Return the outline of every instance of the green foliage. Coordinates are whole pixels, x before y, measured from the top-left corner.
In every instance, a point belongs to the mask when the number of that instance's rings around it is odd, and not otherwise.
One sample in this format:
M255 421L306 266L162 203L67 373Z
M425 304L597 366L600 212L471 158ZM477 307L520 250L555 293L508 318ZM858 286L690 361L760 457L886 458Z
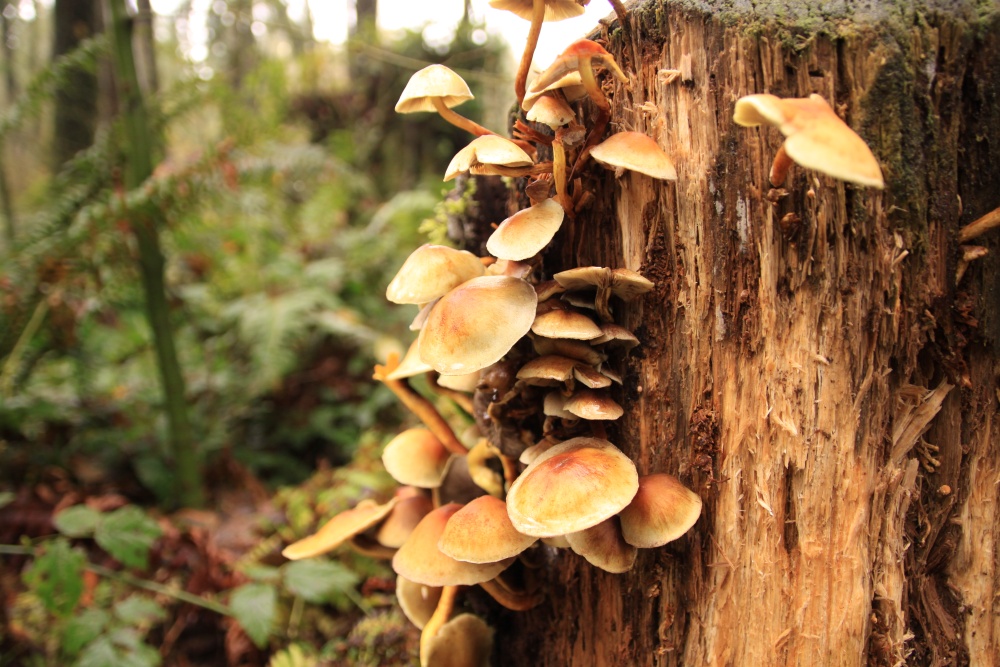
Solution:
M24 583L36 593L47 611L60 618L65 618L73 612L83 592L82 572L87 558L81 549L70 546L68 540L59 538L51 541L45 546L30 568L23 574Z
M53 520L58 531L69 537L77 538L93 536L98 545L110 555L126 566L143 569L147 566L149 549L162 532L157 523L139 508L129 504L104 515L83 505L77 505L62 511Z
M313 558L289 563L282 567L285 587L294 595L302 597L305 601L316 604L334 602L346 592L355 588L361 582L357 574L338 562Z
M229 604L233 615L250 638L258 647L262 648L267 645L269 636L275 621L277 601L277 591L274 585L260 583L250 583L233 590L230 596Z

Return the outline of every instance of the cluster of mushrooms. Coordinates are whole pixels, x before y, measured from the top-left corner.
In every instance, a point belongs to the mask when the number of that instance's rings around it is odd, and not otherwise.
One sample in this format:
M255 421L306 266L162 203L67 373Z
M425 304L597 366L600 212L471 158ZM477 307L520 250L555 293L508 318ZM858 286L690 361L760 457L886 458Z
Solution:
M618 173L630 169L664 181L678 178L673 164L653 139L635 132L618 132L602 142L611 108L597 77L598 66L627 86L628 78L605 49L591 40L579 40L526 88L527 52L515 85L525 120L516 121L511 141L457 114L452 108L473 97L463 79L443 65L432 65L413 75L395 108L400 113L433 111L477 137L448 164L445 181L464 173L522 178L530 206L501 221L487 242L488 257L443 246L425 245L413 251L387 288L388 300L420 307L411 328L419 333L404 357L375 367L375 374L424 425L400 433L385 448L382 462L401 487L386 504L365 500L283 551L290 560L316 556L348 543L369 556L392 558L401 610L421 629L421 665L486 665L491 651L492 631L481 619L467 613L452 617L460 587L478 585L508 609L526 610L544 601L538 566L549 549L570 549L601 569L619 574L633 567L638 548L656 548L680 537L697 522L703 501L666 472L640 476L633 462L607 438L605 423L624 414L613 395L622 381L607 362L640 344L632 332L614 322L614 308L651 290L654 284L637 273L621 268L581 267L544 277L541 257L566 217L574 218L590 203L580 180L590 158ZM770 178L776 187L784 180L790 161L865 185L882 187L878 161L821 97L783 100L770 95L753 95L737 101L734 120L744 126L775 124L787 138L775 161ZM532 18L534 41L541 22L580 14L586 2L538 0L491 0L490 5ZM422 374L433 391L452 400L476 423L458 435L430 400L410 387L408 379ZM591 127L581 124L582 109L570 104L588 99L597 107Z

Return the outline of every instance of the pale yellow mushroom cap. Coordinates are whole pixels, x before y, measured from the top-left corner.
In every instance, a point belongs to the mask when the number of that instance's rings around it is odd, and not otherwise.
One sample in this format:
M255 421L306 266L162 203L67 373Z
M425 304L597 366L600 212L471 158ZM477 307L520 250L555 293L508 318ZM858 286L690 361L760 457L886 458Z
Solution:
M574 359L556 355L544 355L528 361L517 372L517 378L531 385L552 386L564 383L572 378L574 369L580 362Z
M476 167L493 165L512 168L527 167L533 164L531 158L518 146L509 140L495 135L485 135L476 138L454 156L448 166L444 177L445 181L451 180L460 174Z
M417 347L417 342L415 339L410 345L405 355L398 365L386 378L393 380L403 379L416 376L427 372L433 370L430 365L425 363L420 359Z
M489 667L491 654L493 647L493 631L481 618L465 612L446 622L429 642L425 664L434 667Z
M582 15L585 11L584 7L590 0L545 0L545 12L543 22L558 21ZM509 11L528 21L532 20L533 0L490 0L489 4L491 8Z
M401 433L392 439L383 450L382 461L388 473L399 483L422 488L435 488L440 486L445 466L450 456L449 452L436 436L425 428L412 428Z
M397 575L396 592L398 602L405 616L419 629L423 628L436 610L441 594L441 588L429 586L411 581L402 576Z
M642 173L661 180L677 180L677 171L669 158L653 139L644 134L636 132L618 132L593 148L590 154L598 163L617 169L625 169Z
M571 72L580 70L581 62L590 59L592 63L600 64L606 67L616 79L628 84L628 78L619 67L611 54L598 44L588 39L581 39L568 46L553 62L548 68L535 78L529 88L529 92L538 92L547 88Z
M388 515L399 500L395 498L381 505L371 500L362 500L356 507L338 514L321 527L317 532L290 545L282 551L282 555L291 560L296 560L318 556L333 550L351 538L376 525Z
M615 420L621 417L623 413L623 408L607 395L593 390L585 389L576 392L564 403L564 409L579 418L590 420Z
M433 97L440 97L446 107L451 108L474 98L466 82L456 73L444 65L433 64L413 74L404 89L395 107L397 113L436 112Z
M531 327L532 333L548 338L557 338L577 340L589 340L599 337L602 332L599 326L589 317L581 313L564 309L554 309L537 315Z
M502 222L487 240L487 250L497 258L518 261L532 257L541 251L552 239L561 226L564 218L564 208L552 198L519 211Z
M701 513L702 501L698 495L681 484L678 479L668 474L660 473L641 477L639 481L639 489L632 501L620 514L623 536L628 543L640 548L652 548L661 546L680 537L694 525Z
M433 504L430 498L424 495L413 495L408 497L401 498L386 518L377 528L374 535L374 540L386 548L397 549L404 543L420 520L433 509Z
M587 97L587 93L582 81L582 77L578 71L573 71L564 75L555 81L543 88L534 92L528 92L522 102L522 109L526 111L530 110L537 101L547 93L558 90L561 92L568 102L573 102Z
M884 181L878 161L867 145L834 111L822 96L813 94L806 98L782 99L772 95L760 94L747 96L737 100L734 111L734 123L749 127L765 124L775 125L786 138L783 147L788 156L796 163L806 168L815 170L838 179L876 188L884 188Z
M504 356L518 340L528 332L534 319L537 302L536 293L530 284L521 279L505 276L484 276L467 281L444 296L433 308L419 337L419 351L422 359L443 375L467 374L493 364Z
M629 544L623 539L618 517L613 516L592 527L579 532L567 534L566 539L571 549L577 554L582 556L591 564L603 570L614 573L622 573L632 569L637 556L637 548Z
M493 579L511 564L512 559L486 564L475 564L456 560L439 551L438 544L449 518L460 509L461 505L451 503L438 508L426 515L416 527L402 547L397 551L392 561L393 569L399 574L414 582L432 586L472 585Z
M532 122L537 122L548 126L553 130L568 124L576 117L575 113L566 102L556 95L545 95L535 100L526 114L526 119Z
M594 438L581 437L568 440L542 453L525 469L510 488L507 498L508 513L515 529L522 533L539 537L551 537L585 530L618 513L628 505L638 489L638 476L633 462L609 441Z
M492 496L482 496L467 504L450 518L439 542L439 548L447 555L458 560L476 563L492 563L518 555L538 539L519 533L511 524L504 501Z
M426 304L438 298L465 281L485 274L485 269L480 259L471 253L440 245L425 244L413 251L408 257L388 286L386 296L389 301L399 304Z

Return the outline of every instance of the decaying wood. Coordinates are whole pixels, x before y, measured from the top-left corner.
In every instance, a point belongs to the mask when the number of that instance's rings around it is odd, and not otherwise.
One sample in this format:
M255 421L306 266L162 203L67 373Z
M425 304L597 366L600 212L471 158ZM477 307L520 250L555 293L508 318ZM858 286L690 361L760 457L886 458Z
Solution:
M595 201L561 232L545 263L549 272L589 263L638 270L658 284L655 291L618 313L643 341L634 353L611 361L627 381L620 398L627 414L609 433L644 472L678 473L705 501L704 515L688 537L661 549L641 551L634 572L608 575L561 551L548 566L549 601L528 613L498 616L497 665L650 665L997 665L1000 654L1000 574L996 549L1000 531L1000 419L996 418L1000 380L1000 275L995 234L976 240L991 251L955 283L959 228L1000 205L1000 24L984 3L942 2L938 11L912 9L920 3L865 3L865 12L840 7L815 16L792 0L786 12L766 11L774 2L645 2L629 7L631 45L624 54L620 28L604 35L632 85L606 84L613 101L612 130L637 130L655 137L677 163L677 184L592 169L588 178ZM743 95L764 92L795 98L818 92L865 138L881 161L888 186L884 192L854 187L794 166L784 192L770 190L766 175L782 137L773 129L742 129L731 122L734 100ZM657 74L676 69L678 81Z

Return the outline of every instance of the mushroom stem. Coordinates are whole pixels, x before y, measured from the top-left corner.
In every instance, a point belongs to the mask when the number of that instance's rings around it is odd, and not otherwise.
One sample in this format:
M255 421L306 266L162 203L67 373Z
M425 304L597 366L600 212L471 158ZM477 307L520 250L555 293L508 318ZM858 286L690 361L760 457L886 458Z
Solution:
M567 173L566 172L566 155L564 146L559 131L557 131L555 139L552 144L553 158L553 178L555 182L556 200L563 208L567 214L573 216L574 213L572 205L566 194Z
M997 208L962 228L959 233L959 242L964 243L983 234L988 231L995 228L1000 227L1000 208Z
M971 262L988 254L988 248L981 246L972 246L964 245L959 248L964 252L957 265L955 281L956 285L960 283L962 278Z
M599 85L596 79L593 68L593 60L592 56L586 55L581 55L579 61L579 72L581 77L581 81L588 95L597 106L605 111L610 111L610 106Z
M474 415L474 410L471 398L464 393L441 386L438 381L439 374L435 372L428 372L426 375L428 384L433 391L439 395L451 400L469 415Z
M385 366L379 365L374 366L373 379L380 381L394 393L397 397L412 413L418 417L449 451L456 455L463 456L467 455L467 450L457 438L451 428L429 401L418 394L411 388L405 380L392 380L387 377L398 365L398 355L392 354Z
M613 323L614 319L610 312L609 301L611 290L609 286L601 286L597 288L595 299L595 309L602 322L609 323Z
M427 661L431 642L439 630L449 619L453 610L459 586L444 586L438 604L433 614L424 627L421 633L420 644L420 667L428 667Z
M493 135L495 133L483 127L471 120L459 114L446 106L441 97L433 97L432 100L436 110L442 118L453 125L469 132L476 136Z
M779 187L784 183L788 172L793 162L786 152L783 145L781 146L775 156L769 174L769 179L772 186Z
M506 608L515 611L525 611L533 608L539 604L544 600L544 596L541 592L531 593L511 590L499 583L497 579L493 579L479 584L481 588L489 594L497 603Z
M568 177L571 180L585 165L590 153L590 149L597 144L602 137L607 127L610 117L610 109L602 108L599 113L594 125L589 134L580 152Z
M545 13L545 0L533 0L532 17L526 44L515 79L515 91L518 105L520 105L525 95L527 75L531 64L540 33Z

